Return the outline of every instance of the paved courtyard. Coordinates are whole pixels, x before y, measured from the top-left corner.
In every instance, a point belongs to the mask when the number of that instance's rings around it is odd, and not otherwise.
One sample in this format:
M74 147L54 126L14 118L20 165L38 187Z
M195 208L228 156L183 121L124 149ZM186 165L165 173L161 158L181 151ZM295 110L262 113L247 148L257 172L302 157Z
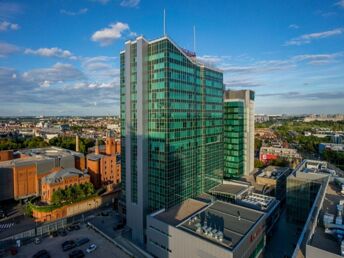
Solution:
M74 250L79 249L83 250L85 254L85 257L93 258L99 257L104 258L108 257L121 258L125 258L130 257L116 246L105 238L93 230L88 228L84 225L81 225L81 229L79 230L68 232L68 236L60 236L52 238L44 238L41 243L37 245L33 243L28 245L23 246L18 249L18 253L15 257L22 258L26 258L31 257L40 250L45 249L48 251L52 258L60 258L67 257L70 252ZM90 242L86 244L66 252L63 252L61 245L64 241L69 240L75 240L86 237L90 239ZM96 244L97 248L94 252L90 254L86 253L86 248L91 244Z

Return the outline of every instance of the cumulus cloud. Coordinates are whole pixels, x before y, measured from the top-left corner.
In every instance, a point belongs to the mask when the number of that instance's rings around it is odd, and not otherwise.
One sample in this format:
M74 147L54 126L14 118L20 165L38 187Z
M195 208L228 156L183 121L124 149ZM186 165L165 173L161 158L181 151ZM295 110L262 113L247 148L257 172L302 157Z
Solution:
M24 73L23 76L27 81L35 82L39 84L44 84L45 81L52 83L69 81L73 81L83 79L85 78L85 76L81 71L70 64L58 63L56 63L56 64L49 68L40 68L31 70Z
M76 59L76 55L75 57L69 50L65 50L55 47L51 48L40 48L35 50L28 48L29 49L25 49L24 53L27 54L36 55L46 57L54 57L65 58Z
M11 23L7 21L4 21L0 22L0 31L16 30L20 29L19 28L19 25L14 23Z
M337 2L336 5L342 8L344 8L344 0L341 0Z
M12 44L4 42L0 42L0 57L4 57L8 55L12 54L19 51L19 47L16 46Z
M126 7L135 7L139 5L140 1L141 0L122 0L120 4L121 6Z
M224 83L227 89L228 88L233 88L237 87L244 88L249 88L263 86L261 83L255 82L251 80L247 79L234 79L230 80L226 80Z
M296 24L290 24L288 27L288 28L293 29L299 29L299 26Z
M92 2L96 2L100 3L104 5L110 2L110 0L91 0Z
M88 9L86 8L81 8L83 9L79 9L78 11L70 11L63 9L60 10L60 13L68 16L75 16L87 13L88 11Z
M100 42L100 46L105 46L109 45L114 42L114 41L119 39L122 38L122 37L124 33L128 33L128 35L134 35L135 33L130 31L129 25L125 23L120 22L116 22L111 24L106 28L96 31L91 37L91 40L96 42Z
M334 99L344 99L344 91L332 92L318 92L304 93L297 91L290 91L292 92L276 93L257 94L257 96L265 97L269 97L274 96L282 98L287 98L315 100Z
M337 28L332 30L314 33L306 34L300 36L290 40L284 43L286 44L283 45L288 46L295 45L297 46L311 43L313 40L326 38L342 34L344 31L344 29L342 28Z

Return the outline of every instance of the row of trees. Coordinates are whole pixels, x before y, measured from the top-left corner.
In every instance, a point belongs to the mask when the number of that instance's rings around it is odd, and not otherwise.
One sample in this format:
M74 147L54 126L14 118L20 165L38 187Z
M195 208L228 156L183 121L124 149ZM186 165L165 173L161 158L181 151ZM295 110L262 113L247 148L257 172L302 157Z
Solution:
M75 137L64 136L62 137L55 137L50 140L49 139L49 144L53 146L55 146L71 150L75 150L76 146L76 141ZM88 148L93 147L95 144L95 140L93 139L85 138L81 138L79 143L80 151L80 152L85 153L86 153Z
M42 137L12 138L8 138L0 139L0 150L12 150L28 148L40 148L50 146L54 146L63 148L71 150L75 150L76 144L75 137L69 136L58 136L60 137L55 137L51 139L47 143ZM81 138L79 144L80 148L80 152L87 153L87 149L95 145L95 140L87 138ZM101 140L99 144L104 144Z
M10 138L0 139L0 150L23 149L24 148L38 148L45 147L49 146L49 143L45 142L43 138L41 137L32 137L28 138L14 138L8 139Z
M94 195L95 191L94 187L92 183L84 183L86 184L75 185L68 187L64 189L60 189L55 191L52 196L52 204L58 206L64 204L68 204L74 202L80 201L93 195Z

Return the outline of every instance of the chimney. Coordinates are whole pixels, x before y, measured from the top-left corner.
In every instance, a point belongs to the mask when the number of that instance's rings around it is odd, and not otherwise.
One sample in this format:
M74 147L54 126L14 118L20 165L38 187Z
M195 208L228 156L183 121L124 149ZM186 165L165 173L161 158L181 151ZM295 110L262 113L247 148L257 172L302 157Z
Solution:
M97 154L101 153L99 151L99 144L98 139L96 139L95 146L95 154L99 155Z
M76 152L80 152L79 141L79 137L77 133L76 135Z

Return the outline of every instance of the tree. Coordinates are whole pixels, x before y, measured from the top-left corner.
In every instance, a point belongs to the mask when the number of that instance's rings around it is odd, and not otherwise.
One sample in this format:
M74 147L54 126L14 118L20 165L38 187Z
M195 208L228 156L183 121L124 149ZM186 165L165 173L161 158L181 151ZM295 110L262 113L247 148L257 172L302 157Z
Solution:
M263 161L256 159L254 161L254 167L257 168L263 168L265 165Z

